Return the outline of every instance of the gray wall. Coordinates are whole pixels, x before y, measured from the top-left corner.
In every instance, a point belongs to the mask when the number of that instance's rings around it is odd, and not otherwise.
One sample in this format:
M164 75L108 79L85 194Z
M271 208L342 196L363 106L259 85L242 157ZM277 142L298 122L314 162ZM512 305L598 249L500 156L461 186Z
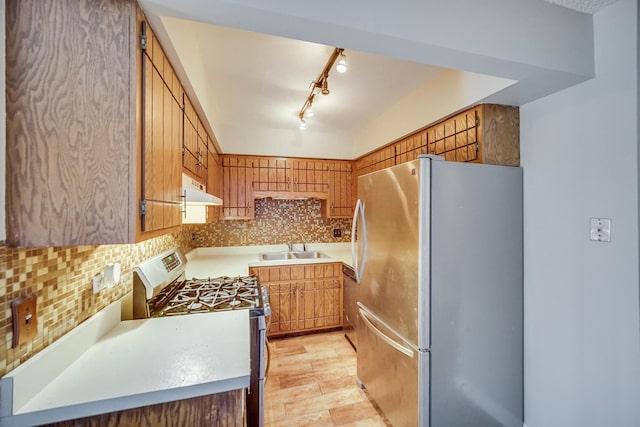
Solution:
M525 420L528 427L640 426L640 354L638 218L638 114L637 45L638 17L636 0L622 0L603 9L594 15L596 78L521 107L521 145L524 174L525 346ZM610 244L589 241L589 217L612 217L612 236Z

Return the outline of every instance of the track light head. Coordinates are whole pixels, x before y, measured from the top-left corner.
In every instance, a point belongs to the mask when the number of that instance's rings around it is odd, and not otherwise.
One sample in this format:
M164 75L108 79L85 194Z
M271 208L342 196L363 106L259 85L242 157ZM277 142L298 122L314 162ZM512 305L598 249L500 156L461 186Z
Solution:
M330 92L328 88L328 82L326 78L322 81L321 95L328 95Z
M346 55L343 54L345 53L341 53L339 59L336 69L339 73L343 73L347 71L347 66Z
M300 121L299 129L302 130L306 130L306 124L305 120L301 118Z

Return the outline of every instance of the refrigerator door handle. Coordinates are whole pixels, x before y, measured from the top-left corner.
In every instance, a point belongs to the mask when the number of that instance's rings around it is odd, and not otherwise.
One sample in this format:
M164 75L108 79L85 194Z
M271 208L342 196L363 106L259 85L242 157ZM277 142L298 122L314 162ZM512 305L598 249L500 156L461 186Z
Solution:
M366 257L367 238L366 227L364 212L364 205L362 201L358 199L355 207L351 233L351 241L352 257L354 265L353 265L357 283L360 283ZM362 263L359 262L356 246L356 225L360 218L360 232L362 244Z
M411 348L401 344L391 338L378 329L368 317L376 317L371 314L368 311L360 302L358 302L360 317L364 322L377 336L388 344L396 350L411 358L415 357L414 356L414 352ZM376 319L380 322L384 324L380 319Z
M351 246L353 265L354 271L356 271L358 267L358 263L356 249L356 225L358 217L361 201L362 200L358 199L355 207L354 212L352 223L351 236Z

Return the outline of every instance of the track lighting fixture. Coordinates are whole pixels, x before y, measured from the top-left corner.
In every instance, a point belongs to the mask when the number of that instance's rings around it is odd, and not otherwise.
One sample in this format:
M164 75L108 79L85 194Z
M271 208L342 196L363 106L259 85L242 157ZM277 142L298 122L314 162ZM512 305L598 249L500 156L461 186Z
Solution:
M328 78L330 70L340 57L336 70L341 73L345 72L347 70L346 59L343 48L338 48L336 47L329 58L324 68L316 80L312 81L310 85L310 92L298 115L300 119L300 129L302 130L306 129L306 124L304 117L309 118L313 116L312 105L316 93L320 93L327 96L330 92L328 86Z

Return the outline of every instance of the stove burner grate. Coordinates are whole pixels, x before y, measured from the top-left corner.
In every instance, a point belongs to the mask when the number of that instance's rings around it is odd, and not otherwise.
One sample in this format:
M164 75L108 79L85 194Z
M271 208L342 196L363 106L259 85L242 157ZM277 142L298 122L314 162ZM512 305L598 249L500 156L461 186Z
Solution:
M171 294L164 298L169 301L158 312L158 316L166 316L229 310L261 307L261 298L258 281L255 276L237 277L222 276L217 278L201 279L192 279L177 283Z

